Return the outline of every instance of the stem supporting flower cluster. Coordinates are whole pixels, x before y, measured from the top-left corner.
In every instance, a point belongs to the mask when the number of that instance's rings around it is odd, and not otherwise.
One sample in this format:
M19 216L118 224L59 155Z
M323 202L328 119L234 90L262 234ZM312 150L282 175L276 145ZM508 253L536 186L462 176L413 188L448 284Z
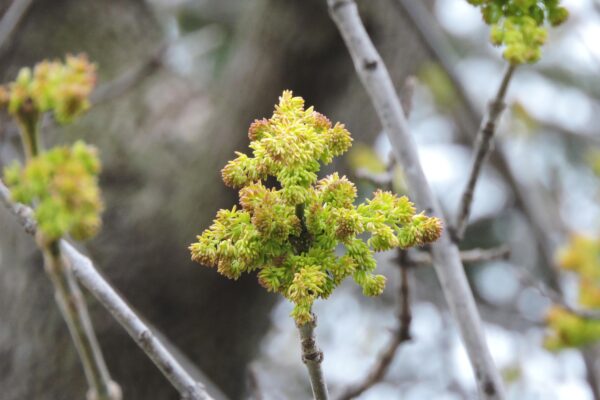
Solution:
M66 323L82 364L88 385L87 400L122 400L122 393L119 385L111 379L108 369L93 328L85 300L68 264L62 256L58 240L47 240L42 233L38 232L36 236L37 243L43 254L45 270L53 285L57 304ZM42 149L39 134L39 114L32 105L30 101L26 101L19 113L19 125L25 155L28 162L40 154Z
M55 298L60 310L67 325L82 364L89 387L87 400L118 400L122 398L119 386L111 380L110 376L93 329L87 308L80 289L74 277L70 267L62 255L57 241L43 244L43 238L37 236L43 251L45 270L53 284L55 292Z
M306 366L308 371L314 399L317 400L325 400L329 399L328 391L321 365L323 360L323 353L316 344L316 340L314 332L316 325L316 317L313 313L313 317L311 321L297 326L300 334L302 354L302 360Z

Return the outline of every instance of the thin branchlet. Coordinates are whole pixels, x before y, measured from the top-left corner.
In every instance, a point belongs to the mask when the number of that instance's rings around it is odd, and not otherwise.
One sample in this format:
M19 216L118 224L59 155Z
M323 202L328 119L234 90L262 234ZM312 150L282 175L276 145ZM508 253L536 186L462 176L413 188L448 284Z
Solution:
M508 65L504 74L496 95L493 100L489 103L487 111L482 120L477 137L468 180L465 188L461 197L459 208L454 229L452 231L453 238L457 243L461 241L465 232L473 201L476 185L481 174L482 168L492 149L493 140L500 117L505 108L505 98L507 90L515 68L515 65Z

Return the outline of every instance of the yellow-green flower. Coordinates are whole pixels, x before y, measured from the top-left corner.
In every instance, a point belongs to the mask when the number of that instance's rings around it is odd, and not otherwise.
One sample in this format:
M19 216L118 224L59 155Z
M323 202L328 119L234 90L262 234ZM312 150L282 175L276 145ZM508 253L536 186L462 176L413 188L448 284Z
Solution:
M17 162L4 170L4 177L15 201L35 206L35 216L39 229L47 240L56 240L69 233L76 241L89 238L96 234L101 225L100 214L103 208L100 197L97 179L100 169L100 165L95 149L78 141L71 147L58 147L32 158L23 169Z
M466 0L471 4L479 8L485 22L491 26L490 37L491 43L497 46L505 46L503 57L512 64L532 63L538 61L541 56L541 46L545 43L547 34L546 25L558 26L568 18L568 11L560 5L560 0Z
M415 208L407 198L380 191L375 193L373 199L356 206L356 187L348 179L335 173L318 181L319 163L328 163L348 150L352 141L350 134L342 124L334 124L311 108L305 109L303 99L285 90L271 118L254 121L248 132L252 156L241 153L222 170L223 181L229 186L239 189L241 209L220 210L213 224L190 247L193 260L214 268L228 278L237 279L245 272L257 271L259 283L269 291L278 292L294 303L293 318L301 325L311 320L311 306L316 299L328 297L345 278L351 276L367 296L379 295L385 287L385 277L373 274L376 267L374 252L429 243L437 239L442 232L439 219L415 213ZM265 183L270 176L277 181L276 187L268 188ZM341 256L335 251L341 246L346 250Z
M70 122L83 113L90 107L89 96L96 82L96 68L94 64L90 63L84 55L73 56L68 55L64 62L56 61L42 61L35 66L33 71L29 68L22 68L19 72L17 79L8 85L8 89L1 89L7 96L0 96L0 100L6 97L0 104L7 104L9 112L19 119L21 110L25 104L31 104L37 113L52 112L58 122L65 124Z

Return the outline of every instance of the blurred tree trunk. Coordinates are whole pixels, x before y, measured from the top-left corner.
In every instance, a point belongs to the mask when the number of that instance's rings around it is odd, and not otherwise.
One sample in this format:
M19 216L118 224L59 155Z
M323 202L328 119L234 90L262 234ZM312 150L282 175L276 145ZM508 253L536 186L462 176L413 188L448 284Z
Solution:
M266 295L251 276L234 283L217 275L216 271L190 264L187 246L210 222L216 210L233 205L235 193L223 187L219 171L236 150L244 150L247 144L246 131L252 119L269 116L280 92L288 87L334 119L346 122L357 139L369 142L380 129L373 112L363 112L368 100L353 72L351 62L321 0L261 0L244 3L232 21L234 28L233 42L225 66L210 90L210 98L164 70L127 95L97 107L75 125L48 133L47 142L71 140L81 136L100 148L105 167L101 181L107 206L102 234L88 245L96 263L137 310L159 328L232 398L239 398L245 387L244 375L247 362L256 354L261 336L268 325L268 311L276 298ZM4 400L84 398L85 382L68 333L52 300L52 293L33 242L24 235L4 210L0 210L0 392ZM0 65L0 74L5 82L13 77L20 66L32 64L45 57L59 57L68 52L85 52L99 64L101 82L113 78L137 60L151 55L163 40L161 28L142 0L37 0L28 14ZM93 320L114 379L122 385L125 399L174 399L178 396L108 314L94 305ZM390 11L386 1L374 1L364 10L372 32L397 79L415 71L424 56L408 26ZM196 117L202 112L210 114L208 121Z

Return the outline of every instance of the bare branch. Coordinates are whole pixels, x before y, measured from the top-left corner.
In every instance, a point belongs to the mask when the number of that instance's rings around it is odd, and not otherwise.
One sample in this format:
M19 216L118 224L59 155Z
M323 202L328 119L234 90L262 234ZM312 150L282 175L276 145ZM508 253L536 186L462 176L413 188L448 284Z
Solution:
M37 230L37 225L34 218L33 210L29 207L19 203L12 202L11 195L9 190L1 180L0 182L0 200L8 210L18 218L18 222L23 226L26 233L33 236Z
M32 4L32 0L13 0L4 15L0 21L0 58L4 53L9 41L12 37L16 29L26 14Z
M40 236L38 241L43 252L45 269L53 284L55 292L55 298L60 310L67 325L83 366L89 389L87 396L87 400L122 400L122 393L120 388L111 378L92 325L84 298L73 275L70 263L62 255L57 241L45 244Z
M441 209L431 190L420 165L414 139L411 135L397 95L387 69L370 39L360 18L356 4L353 0L328 0L330 12L339 29L352 57L357 72L371 99L389 139L396 157L404 169L409 189L418 207L441 218ZM480 319L475 302L463 269L458 249L452 242L447 232L444 232L439 240L432 245L432 257L435 268L451 312L459 326L465 346L473 366L481 398L488 399L504 399L504 391L500 375L493 362L485 341Z
M191 376L153 333L151 329L146 325L96 270L90 259L79 252L65 240L60 240L60 248L65 258L70 264L74 275L114 317L180 393L184 400L213 400L201 383L195 381ZM30 207L12 202L8 189L0 179L0 198L10 211L17 216L19 221L26 229L27 233L34 234L36 225L32 218L33 212Z
M481 249L479 248L462 251L460 253L460 258L463 263L472 263L490 261L501 259L507 259L510 255L510 249L506 246L500 246L500 247L488 249ZM431 265L433 261L430 253L425 251L410 251L407 255L407 262L412 266L419 267Z
M406 17L407 22L413 25L415 31L418 35L420 41L431 57L439 62L448 74L454 85L459 101L463 104L468 115L467 127L463 127L459 133L468 139L474 139L471 134L475 134L475 126L469 126L480 121L481 117L476 104L472 97L466 92L456 71L455 66L459 60L448 51L452 45L423 2L410 0L393 0L392 2ZM548 278L554 289L559 289L559 284L554 266L554 246L556 242L549 232L553 231L549 225L550 221L539 211L538 202L533 198L532 193L521 186L509 164L508 159L502 148L498 148L491 155L492 162L504 178L515 195L516 207L522 209L529 223L534 231L539 252L543 260L544 264L548 266Z
M323 358L323 353L317 346L314 331L316 324L316 316L313 315L313 320L302 325L297 325L300 334L302 353L302 359L308 370L314 399L317 400L327 400L329 397L328 392L321 365Z
M72 262L74 275L85 286L125 329L171 383L180 393L183 399L190 400L211 400L212 398L207 394L203 385L194 381L188 373L168 351L148 327L102 277L95 269L90 259L81 254L71 245L63 240L60 245L66 257Z
M495 133L498 121L505 107L504 101L508 86L514 71L515 65L509 65L506 70L495 98L489 103L487 113L483 118L479 129L469 176L467 184L462 194L458 213L453 233L455 242L460 242L463 238L470 213L476 185L480 175L483 166L492 148L492 140Z

